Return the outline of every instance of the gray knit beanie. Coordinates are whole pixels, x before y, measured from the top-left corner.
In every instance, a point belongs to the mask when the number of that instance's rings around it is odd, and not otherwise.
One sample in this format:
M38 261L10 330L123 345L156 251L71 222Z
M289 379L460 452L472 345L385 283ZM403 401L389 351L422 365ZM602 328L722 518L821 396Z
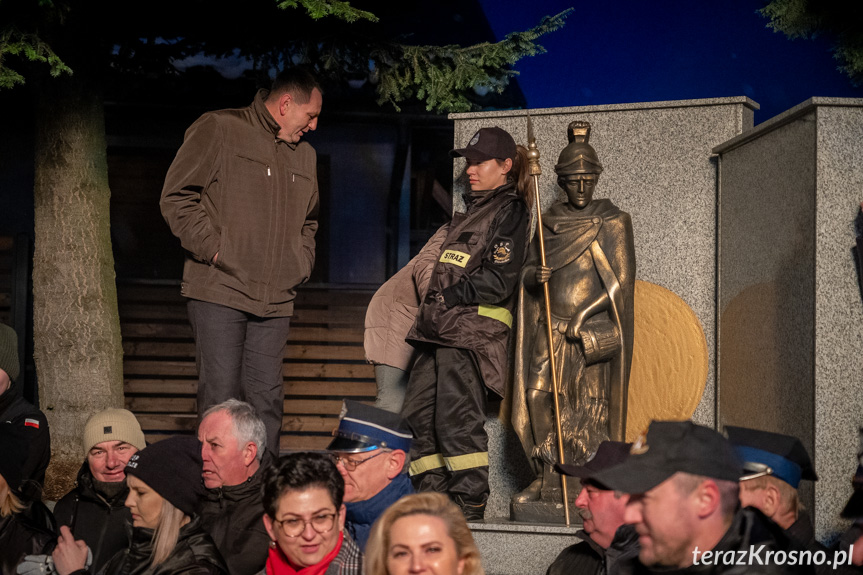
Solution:
M106 441L122 441L142 450L146 446L144 434L139 423L133 413L124 409L110 408L90 416L85 426L82 445L85 458L92 447Z
M14 382L18 379L20 372L18 353L18 346L17 335L13 328L7 325L0 323L0 369L6 372L10 379Z

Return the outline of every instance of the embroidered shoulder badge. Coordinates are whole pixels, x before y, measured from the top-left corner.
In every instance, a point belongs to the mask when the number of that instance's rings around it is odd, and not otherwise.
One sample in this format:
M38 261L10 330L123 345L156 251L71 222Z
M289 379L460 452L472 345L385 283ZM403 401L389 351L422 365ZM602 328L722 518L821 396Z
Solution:
M504 264L509 263L512 257L512 244L510 240L497 242L494 246L492 254L493 263L498 264Z

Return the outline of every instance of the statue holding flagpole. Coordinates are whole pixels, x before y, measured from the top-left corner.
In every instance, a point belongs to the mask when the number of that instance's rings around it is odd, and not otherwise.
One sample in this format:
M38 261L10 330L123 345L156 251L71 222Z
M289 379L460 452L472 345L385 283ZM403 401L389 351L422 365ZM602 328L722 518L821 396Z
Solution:
M567 128L569 144L561 151L555 171L568 200L549 207L538 224L541 231L533 241L522 274L517 325L513 395L512 422L537 475L535 482L512 498L512 519L524 521L559 521L561 503L566 499L565 488L553 465L562 460L569 464L583 465L605 439L625 441L628 380L633 344L635 261L631 218L607 199L592 198L603 167L589 141L591 125L584 121L573 121Z

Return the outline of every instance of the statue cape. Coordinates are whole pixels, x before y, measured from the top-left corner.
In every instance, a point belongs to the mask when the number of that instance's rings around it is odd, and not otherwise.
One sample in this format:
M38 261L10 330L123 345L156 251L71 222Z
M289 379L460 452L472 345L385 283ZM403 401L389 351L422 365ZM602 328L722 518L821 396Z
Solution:
M623 338L623 353L611 360L612 386L616 379L628 382L633 345L634 317L632 302L634 294L635 264L632 226L629 214L621 211L608 198L592 201L584 210L577 210L567 203L559 203L551 207L543 217L547 266L558 270L575 260L587 250L594 254L595 268L612 300L616 305L610 306L609 315L617 323ZM525 287L526 274L534 274L540 260L537 234L531 244L528 259L522 271L518 291L514 367L510 384L511 416L512 424L535 470L539 472L535 462L529 455L533 453L534 443L526 400L526 387L535 330L545 313L543 289L529 290ZM625 421L627 389L624 389L622 404L617 406L617 429L610 429L610 439L623 441L625 436ZM615 421L612 411L616 407L609 404L609 422ZM614 295L614 286L608 285L609 279L618 286ZM596 263L604 257L606 263L603 270L603 263Z

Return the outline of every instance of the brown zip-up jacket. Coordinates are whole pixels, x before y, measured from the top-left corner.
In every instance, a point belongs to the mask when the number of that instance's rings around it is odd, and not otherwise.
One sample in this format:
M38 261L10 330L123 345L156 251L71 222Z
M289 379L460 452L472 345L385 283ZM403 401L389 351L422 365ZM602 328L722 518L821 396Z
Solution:
M276 137L280 127L264 105L267 90L260 90L249 107L214 111L204 114L187 130L184 141L167 174L160 203L163 216L187 252L181 294L189 298L219 304L263 317L292 316L296 288L309 279L314 261L318 206L318 193L315 150L307 143L290 144Z

